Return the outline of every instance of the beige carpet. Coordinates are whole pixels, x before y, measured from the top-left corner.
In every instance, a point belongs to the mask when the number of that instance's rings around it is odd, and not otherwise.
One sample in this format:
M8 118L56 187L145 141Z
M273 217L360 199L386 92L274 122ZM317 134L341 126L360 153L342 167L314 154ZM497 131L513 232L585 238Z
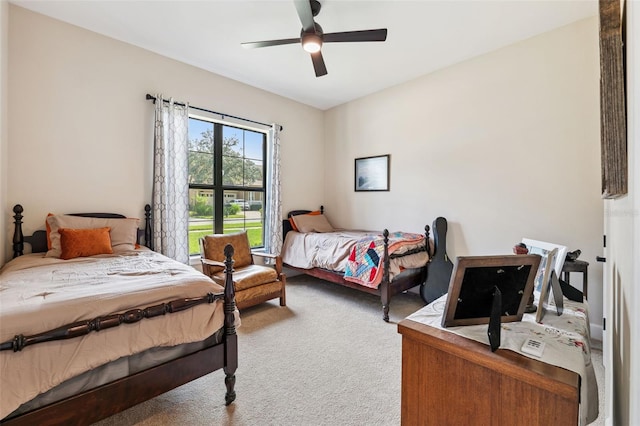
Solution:
M288 279L287 307L281 308L275 300L242 312L242 325L239 329L239 367L236 374L237 400L227 408L224 404L224 373L218 371L98 423L102 426L123 425L400 425L401 337L397 332L397 322L423 306L421 298L413 293L398 295L391 300L390 323L383 322L380 304L377 297L304 276L298 276Z

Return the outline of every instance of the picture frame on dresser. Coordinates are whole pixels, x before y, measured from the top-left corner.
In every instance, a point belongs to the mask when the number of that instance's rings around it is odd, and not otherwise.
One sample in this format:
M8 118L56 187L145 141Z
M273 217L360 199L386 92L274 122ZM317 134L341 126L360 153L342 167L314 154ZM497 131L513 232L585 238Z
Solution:
M552 276L555 272L554 265L557 257L558 249L554 247L552 250L548 251L546 255L541 258L540 264L534 282L534 293L537 297L538 303L538 307L536 311L536 322L540 323L544 315L545 311L544 305L548 300L552 285Z
M534 282L534 293L541 298L547 296L550 288L549 284L551 279L551 272L555 270L554 266L556 261L558 251L556 247L543 255L541 255L541 260Z
M529 254L537 254L543 257L547 256L552 249L557 249L557 253L555 261L553 264L553 268L555 271L557 276L560 277L566 256L567 252L567 247L562 245L527 238L523 238L522 243L526 245Z
M533 290L534 279L538 270L541 256L533 254L525 255L467 256L459 256L455 262L448 291L448 295L442 318L442 327L483 324L489 324L494 300L495 288L500 290L502 300L500 322L512 322L521 320L528 300Z
M390 191L390 154L385 155L357 158L355 159L354 168L354 189L356 192L367 191Z

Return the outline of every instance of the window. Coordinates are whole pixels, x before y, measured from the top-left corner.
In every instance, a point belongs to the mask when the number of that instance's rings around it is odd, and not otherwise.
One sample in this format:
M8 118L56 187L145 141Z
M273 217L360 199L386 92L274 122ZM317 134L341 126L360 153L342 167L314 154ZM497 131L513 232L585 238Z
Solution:
M209 121L199 118L189 117L189 254L199 254L199 238L210 233L231 233L247 229L251 247L264 247L264 218L266 146L266 133Z

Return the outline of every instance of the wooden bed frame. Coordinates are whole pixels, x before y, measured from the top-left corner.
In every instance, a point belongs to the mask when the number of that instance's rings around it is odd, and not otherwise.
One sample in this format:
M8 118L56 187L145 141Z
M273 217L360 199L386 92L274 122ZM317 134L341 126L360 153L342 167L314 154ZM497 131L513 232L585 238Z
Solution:
M71 324L33 336L17 335L13 340L0 344L0 350L20 351L26 346L46 341L74 338L102 328L116 327L123 323L131 323L155 316L179 311L220 299L224 300L224 332L220 343L81 393L43 407L0 421L3 426L30 425L90 424L136 405L216 370L224 369L226 390L225 401L227 406L235 400L236 394L234 390L238 356L235 322L235 296L231 272L226 275L225 290L221 293L209 293L201 297L175 300L168 303L114 314ZM33 236L25 238L22 233L22 206L16 205L14 209L15 229L13 241L14 257L22 255L25 241L30 243L34 252L46 251L46 231L36 231ZM150 205L146 205L144 237L147 244L151 245ZM227 271L232 271L233 246L229 245L224 249L226 258L224 265ZM75 215L109 218L124 218L122 215L106 213L90 214Z
M410 289L424 284L427 278L429 263L415 272L405 272L392 280L389 279L389 271L390 259L395 257L392 253L389 257L388 248L388 240L389 232L386 228L383 232L384 242L384 250L383 273L382 280L378 288L370 288L345 280L343 273L320 268L315 268L307 269L294 267L285 263L284 266L290 269L318 278L347 287L371 294L378 295L381 300L384 321L389 322L389 307L392 296ZM293 229L289 220L291 216L310 213L310 210L295 210L288 213L287 218L282 221L283 229L283 240L287 233ZM426 224L425 229L426 242L430 242L430 226ZM324 215L324 207L320 206L320 213ZM437 250L437 246L430 253L432 256Z

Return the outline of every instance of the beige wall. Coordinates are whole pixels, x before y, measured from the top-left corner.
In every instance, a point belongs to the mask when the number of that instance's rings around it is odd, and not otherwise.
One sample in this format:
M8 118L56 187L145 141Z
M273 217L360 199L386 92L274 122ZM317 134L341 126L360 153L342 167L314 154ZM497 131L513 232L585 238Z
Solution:
M153 104L145 99L145 93L159 93L197 106L268 123L277 122L285 127L281 135L283 194L284 208L321 204L323 200L323 115L321 111L147 51L11 5L9 9L9 118L10 123L8 153L10 159L8 185L4 209L9 212L14 203L21 203L25 210L25 234L42 227L47 212L113 211L141 217L144 204L151 201ZM301 152L311 161L300 161Z
M7 241L7 244L0 243L0 266L6 257L7 246L9 237L8 228L6 219L9 209L6 209L7 180L8 158L7 160L8 141L7 100L8 33L8 2L5 0L0 0L0 241L3 242Z
M608 365L613 367L607 371L607 399L606 416L609 424L620 425L640 425L640 364L637 359L640 348L640 314L637 309L640 304L640 131L640 49L640 3L627 1L627 39L626 48L627 78L628 144L629 166L629 190L627 195L618 199L605 201L605 225L608 245L606 253L607 262L605 269L605 315L607 319L607 328L605 335L604 357Z
M327 169L325 185L327 215L339 226L419 231L440 215L449 220L448 251L450 256L511 253L512 246L524 237L566 245L571 250L582 249L581 258L589 262L589 297L594 335L598 336L602 317L602 267L594 261L602 253L603 213L600 191L598 20L591 18L530 39L332 109L326 113L326 159ZM391 153L391 191L380 193L354 193L353 158ZM575 273L572 280L580 287L582 282Z

